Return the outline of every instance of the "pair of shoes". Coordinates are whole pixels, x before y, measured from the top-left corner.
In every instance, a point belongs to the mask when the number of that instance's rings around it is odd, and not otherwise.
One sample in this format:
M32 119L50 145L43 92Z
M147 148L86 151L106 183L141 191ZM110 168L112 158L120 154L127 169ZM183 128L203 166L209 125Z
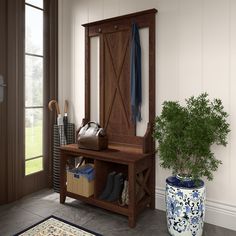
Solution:
M119 200L121 192L123 188L124 181L124 177L122 173L118 173L118 175L115 171L110 173L109 172L107 179L106 186L104 190L100 196L99 197L100 200L104 200L112 202L115 201Z

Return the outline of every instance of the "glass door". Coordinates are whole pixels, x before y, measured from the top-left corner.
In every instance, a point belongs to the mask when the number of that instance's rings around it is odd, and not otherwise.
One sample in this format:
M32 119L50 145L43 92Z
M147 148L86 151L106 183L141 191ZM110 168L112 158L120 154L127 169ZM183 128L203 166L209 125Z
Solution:
M47 105L50 100L57 99L57 51L58 46L57 42L58 38L58 0L0 0L0 7L0 88L0 106L0 185L1 189L0 194L0 204L11 202L16 200L23 196L47 187L52 187L52 129L55 117L47 112Z

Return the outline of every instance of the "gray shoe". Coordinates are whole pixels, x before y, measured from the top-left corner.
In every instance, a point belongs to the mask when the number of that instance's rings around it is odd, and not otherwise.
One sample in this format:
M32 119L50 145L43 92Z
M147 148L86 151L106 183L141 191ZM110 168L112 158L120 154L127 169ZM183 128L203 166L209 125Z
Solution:
M116 174L116 172L114 171L110 173L109 172L107 179L106 185L104 190L100 196L99 197L100 200L105 200L111 193L113 189L114 182L114 178Z
M108 198L104 199L111 202L119 200L123 187L124 183L124 177L122 173L120 173L116 175L115 174L114 181L113 189L111 193L108 197Z

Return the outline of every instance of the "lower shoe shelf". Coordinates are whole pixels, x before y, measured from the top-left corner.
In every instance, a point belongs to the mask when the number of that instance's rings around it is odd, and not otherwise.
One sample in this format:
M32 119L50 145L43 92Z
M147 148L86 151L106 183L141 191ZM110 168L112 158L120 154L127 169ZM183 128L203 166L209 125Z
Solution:
M94 196L88 197L86 197L73 193L67 191L66 194L66 196L88 203L92 205L94 205L105 209L108 210L121 214L127 216L129 215L129 210L127 206L120 206L116 203L112 202L109 202L101 200L94 198Z
M67 145L61 148L60 171L60 203L64 204L67 196L84 202L128 217L128 223L131 228L135 227L136 221L139 213L146 208L154 209L155 205L155 175L153 174L155 170L154 153L136 154L138 153L128 153L118 150L109 149L101 151L95 151L79 149L74 145ZM79 194L81 192L75 193L67 188L67 172L69 164L71 160L77 160L78 157L82 157L89 163L93 163L95 168L94 193L91 197L86 197ZM129 185L129 206L121 206L116 202L110 202L98 199L102 193L105 187L108 174L114 171L117 173L122 173L128 181ZM140 200L138 196L141 196L143 191L145 194Z

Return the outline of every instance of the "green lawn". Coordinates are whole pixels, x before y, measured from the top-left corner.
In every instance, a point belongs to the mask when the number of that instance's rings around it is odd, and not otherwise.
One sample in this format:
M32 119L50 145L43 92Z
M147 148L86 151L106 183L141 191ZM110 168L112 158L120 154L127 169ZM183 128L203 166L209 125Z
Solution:
M31 158L33 157L42 155L42 126L40 125L32 127L27 127L26 129L25 136L26 134L25 149L26 159Z
M25 174L28 175L39 171L43 169L43 160L42 158L39 158L29 161L26 162L25 170Z
M42 148L42 126L43 125L39 124L36 126L30 127L26 127L25 138L25 149L26 159L38 156L42 156L43 153ZM43 159L42 158L38 158L38 159L31 160L26 162L26 175L39 171L43 169L42 161Z

